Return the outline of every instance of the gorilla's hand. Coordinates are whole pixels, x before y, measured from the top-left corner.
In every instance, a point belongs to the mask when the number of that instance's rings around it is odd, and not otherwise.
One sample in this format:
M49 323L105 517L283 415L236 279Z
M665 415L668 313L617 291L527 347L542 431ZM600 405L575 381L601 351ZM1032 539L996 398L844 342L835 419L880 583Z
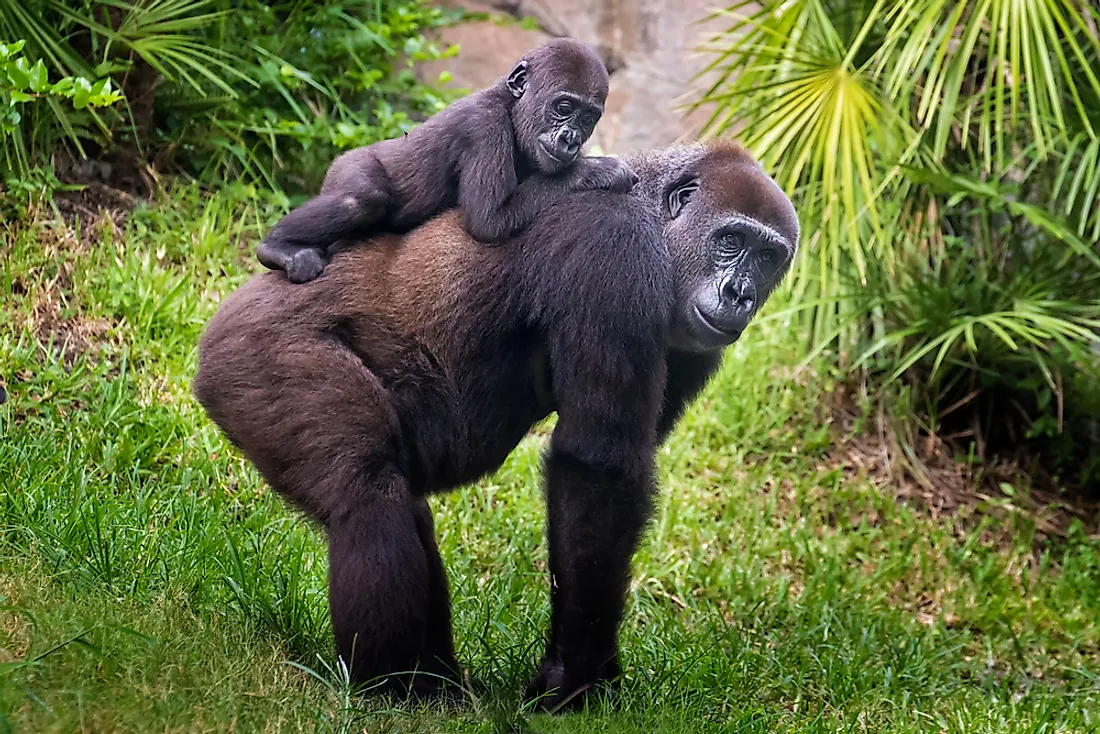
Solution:
M618 158L607 156L593 156L579 159L567 174L567 187L573 191L606 190L616 193L628 193L638 181L638 177L630 167Z

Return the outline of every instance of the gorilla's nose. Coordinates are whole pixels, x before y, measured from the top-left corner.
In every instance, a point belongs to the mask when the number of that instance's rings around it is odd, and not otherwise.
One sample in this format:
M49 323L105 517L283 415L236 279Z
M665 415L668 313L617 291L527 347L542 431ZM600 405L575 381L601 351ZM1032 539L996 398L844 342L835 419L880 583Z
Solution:
M734 273L721 279L717 284L717 298L710 301L710 307L700 311L700 316L709 328L724 335L736 337L747 327L753 315L757 295L755 285L750 278L739 277Z
M723 310L727 310L739 315L746 315L751 313L754 307L756 298L756 290L754 285L751 281L728 275L720 284L720 292Z
M569 160L576 156L580 148L580 136L576 131L571 128L565 128L559 134L557 138L555 147L556 149L555 153L561 158Z

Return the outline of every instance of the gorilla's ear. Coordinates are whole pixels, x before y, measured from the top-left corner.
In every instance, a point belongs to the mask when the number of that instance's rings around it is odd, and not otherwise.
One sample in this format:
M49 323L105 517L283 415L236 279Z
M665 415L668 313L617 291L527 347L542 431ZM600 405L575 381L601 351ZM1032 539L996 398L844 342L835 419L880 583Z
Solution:
M667 205L669 218L674 219L678 216L690 200L691 196L699 189L699 182L695 179L690 179L680 184L669 191L667 198Z
M507 78L506 84L512 96L518 99L523 95L527 87L528 73L528 62L525 60L520 60L515 66Z

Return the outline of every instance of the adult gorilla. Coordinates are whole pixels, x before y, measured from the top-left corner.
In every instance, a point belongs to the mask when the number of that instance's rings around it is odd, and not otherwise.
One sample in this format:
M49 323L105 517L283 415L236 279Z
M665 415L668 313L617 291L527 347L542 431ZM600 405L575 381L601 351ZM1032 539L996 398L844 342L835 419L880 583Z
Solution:
M226 300L202 337L195 393L215 422L258 468L269 484L325 527L329 544L330 607L337 647L358 682L383 677L389 687L429 696L442 692L440 677L458 673L451 636L448 588L425 495L455 488L496 469L533 425L555 410L559 414L546 464L552 619L548 647L530 692L551 708L618 674L617 637L634 550L650 512L656 447L718 366L723 348L734 342L790 266L800 233L792 203L746 153L727 142L669 148L627 160L641 180L630 194L566 191L551 179L532 178L523 185L541 187L546 206L530 227L504 247L489 249L468 238L456 213L445 214L407 235L382 237L338 255L320 279L296 286L277 273L259 274ZM437 676L401 674L416 668Z

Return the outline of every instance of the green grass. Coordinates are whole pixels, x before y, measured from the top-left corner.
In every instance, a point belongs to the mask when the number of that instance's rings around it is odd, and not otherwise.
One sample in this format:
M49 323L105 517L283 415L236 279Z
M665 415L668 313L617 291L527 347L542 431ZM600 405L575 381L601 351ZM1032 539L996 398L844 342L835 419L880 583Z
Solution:
M828 459L833 443L822 416L830 379L825 368L797 370L797 343L776 323L761 325L733 349L723 369L662 451L660 511L639 554L622 638L627 679L619 697L575 716L531 716L522 709L519 692L533 669L549 614L538 462L547 431L534 431L497 474L460 492L433 500L444 558L451 574L459 655L490 688L472 707L458 712L356 701L334 668L327 620L324 547L316 530L286 510L205 417L189 393L197 338L220 298L257 268L248 252L263 212L225 195L208 200L181 188L171 200L84 232L46 224L18 225L0 236L0 372L11 398L0 410L0 731L181 731L900 732L1083 732L1100 730L1100 542L1095 529L1075 525L1064 540L1042 542L1028 516L929 518Z

